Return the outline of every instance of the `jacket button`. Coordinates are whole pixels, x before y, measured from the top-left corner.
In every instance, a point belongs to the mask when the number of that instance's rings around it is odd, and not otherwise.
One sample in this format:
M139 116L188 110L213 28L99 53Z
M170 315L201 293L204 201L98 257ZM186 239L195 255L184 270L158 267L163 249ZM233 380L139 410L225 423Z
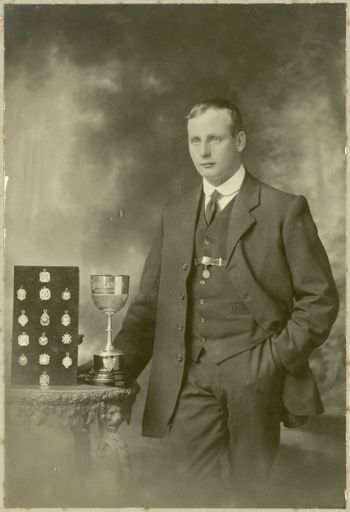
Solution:
M179 295L180 300L184 300L185 298L185 294L181 292Z
M187 269L187 264L185 263L182 264L182 269L185 270Z
M204 245L209 246L211 244L210 240L206 239L204 241Z
M183 329L183 325L180 323L177 324L177 329L180 331L184 330Z
M176 360L177 362L181 362L183 358L182 354L180 353L179 352L176 356Z

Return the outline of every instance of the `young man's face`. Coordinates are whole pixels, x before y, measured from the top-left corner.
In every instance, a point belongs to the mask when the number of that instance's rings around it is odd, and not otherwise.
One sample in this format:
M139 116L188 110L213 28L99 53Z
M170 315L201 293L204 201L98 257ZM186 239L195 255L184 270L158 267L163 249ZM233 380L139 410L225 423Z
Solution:
M195 166L200 175L205 178L214 186L218 186L232 176L239 168L241 164L241 153L245 144L245 136L244 132L240 132L235 136L232 135L231 126L231 118L228 111L212 108L197 117L188 120L188 139L190 155Z

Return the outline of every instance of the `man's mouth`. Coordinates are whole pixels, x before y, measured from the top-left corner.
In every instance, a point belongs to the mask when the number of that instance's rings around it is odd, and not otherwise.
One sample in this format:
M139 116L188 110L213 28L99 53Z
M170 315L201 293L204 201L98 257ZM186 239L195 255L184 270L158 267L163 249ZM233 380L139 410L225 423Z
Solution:
M212 162L207 162L205 163L201 163L200 166L205 168L209 168L214 166L216 164Z

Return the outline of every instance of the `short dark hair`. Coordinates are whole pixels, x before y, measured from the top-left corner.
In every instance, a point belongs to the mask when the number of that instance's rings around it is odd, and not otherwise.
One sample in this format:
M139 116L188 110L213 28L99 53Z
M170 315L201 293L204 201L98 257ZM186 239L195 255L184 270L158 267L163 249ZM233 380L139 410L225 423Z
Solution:
M232 121L231 126L231 131L233 136L237 135L243 128L242 124L242 120L240 112L237 106L229 101L224 99L218 98L211 98L199 102L194 105L186 118L191 119L199 116L208 110L211 109L225 110L230 116Z

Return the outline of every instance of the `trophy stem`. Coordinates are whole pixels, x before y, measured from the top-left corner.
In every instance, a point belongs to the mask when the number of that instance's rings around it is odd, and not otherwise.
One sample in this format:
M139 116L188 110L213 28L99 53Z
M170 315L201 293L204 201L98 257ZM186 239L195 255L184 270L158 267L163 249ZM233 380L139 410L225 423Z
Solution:
M106 353L107 352L111 352L112 348L112 317L113 313L107 311L106 313L107 317L107 330L106 328L107 336L107 344L105 348Z

